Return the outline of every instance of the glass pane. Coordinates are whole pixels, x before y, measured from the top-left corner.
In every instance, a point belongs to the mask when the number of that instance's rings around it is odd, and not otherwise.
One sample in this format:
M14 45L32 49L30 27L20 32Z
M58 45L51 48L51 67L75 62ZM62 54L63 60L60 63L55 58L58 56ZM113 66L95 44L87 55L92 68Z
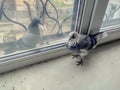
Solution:
M120 0L109 0L109 1L104 17L103 22L101 27L105 27L113 25L120 24Z
M29 50L37 48L41 48L47 46L60 43L65 41L65 38L70 31L71 31L72 17L73 12L74 0L0 0L1 5L0 12L0 56L5 56L3 55L17 53L22 51Z

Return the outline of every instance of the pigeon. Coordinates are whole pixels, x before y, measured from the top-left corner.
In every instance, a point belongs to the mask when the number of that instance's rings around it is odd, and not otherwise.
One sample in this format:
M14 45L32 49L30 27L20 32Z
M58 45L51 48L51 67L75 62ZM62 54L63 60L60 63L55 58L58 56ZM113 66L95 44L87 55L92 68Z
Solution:
M68 41L67 39L66 45L67 49L69 49L73 54L73 58L76 58L81 60L77 61L77 65L83 65L83 60L86 55L93 49L96 47L101 39L106 37L107 35L107 33L105 32L99 32L95 34L91 35L93 34L88 35L82 34L78 34L80 33L74 31L70 33L69 36Z
M5 54L13 53L13 52L21 50L25 50L33 48L35 48L37 44L38 44L41 39L42 38L40 33L39 24L42 24L40 19L36 17L34 18L33 19L30 24L29 23L28 30L24 33L23 38L22 36L19 40L12 42L11 42L4 44L4 45L3 49L4 47L3 51L5 51Z

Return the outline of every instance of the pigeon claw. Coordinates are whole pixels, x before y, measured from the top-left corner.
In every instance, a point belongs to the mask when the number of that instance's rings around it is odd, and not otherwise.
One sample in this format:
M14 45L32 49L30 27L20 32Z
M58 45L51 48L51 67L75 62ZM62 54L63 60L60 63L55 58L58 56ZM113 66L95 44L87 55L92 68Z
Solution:
M83 59L79 60L81 61L77 61L77 66L81 65L82 67L83 63Z

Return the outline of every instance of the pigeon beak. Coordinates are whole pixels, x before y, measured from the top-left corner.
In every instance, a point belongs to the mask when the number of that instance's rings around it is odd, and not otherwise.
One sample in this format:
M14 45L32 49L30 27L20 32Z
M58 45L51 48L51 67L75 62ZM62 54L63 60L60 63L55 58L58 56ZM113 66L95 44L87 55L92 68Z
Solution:
M43 25L44 22L40 20L39 24Z
M44 21L43 23L43 20L39 19L39 24L42 25L43 25Z

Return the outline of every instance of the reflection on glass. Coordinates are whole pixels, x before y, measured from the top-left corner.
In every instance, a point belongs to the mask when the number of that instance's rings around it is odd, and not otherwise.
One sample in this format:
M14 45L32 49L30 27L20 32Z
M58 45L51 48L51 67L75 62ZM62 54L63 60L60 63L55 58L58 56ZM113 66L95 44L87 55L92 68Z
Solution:
M101 27L104 27L113 25L120 24L120 0L109 0L109 1L104 17L103 22Z
M0 12L0 55L2 56L8 54L20 52L24 50L34 49L35 48L39 48L50 45L55 44L62 42L67 35L70 31L72 19L73 6L74 0L0 0L1 5Z

